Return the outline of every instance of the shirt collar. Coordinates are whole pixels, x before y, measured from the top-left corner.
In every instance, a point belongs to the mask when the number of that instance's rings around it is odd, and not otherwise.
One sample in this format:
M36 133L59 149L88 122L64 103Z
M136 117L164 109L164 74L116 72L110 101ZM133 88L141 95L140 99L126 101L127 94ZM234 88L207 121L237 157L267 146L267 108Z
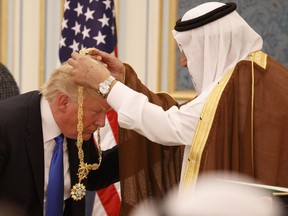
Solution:
M52 114L51 109L47 100L43 97L41 97L40 107L41 111L42 120L43 138L44 143L56 137L60 134L61 134L61 131L56 123Z

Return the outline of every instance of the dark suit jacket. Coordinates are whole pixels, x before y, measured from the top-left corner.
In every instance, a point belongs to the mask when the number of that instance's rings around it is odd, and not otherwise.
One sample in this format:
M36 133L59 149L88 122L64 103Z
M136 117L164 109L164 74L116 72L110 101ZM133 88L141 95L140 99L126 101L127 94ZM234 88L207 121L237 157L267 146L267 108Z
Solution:
M44 155L43 138L40 108L40 100L41 96L38 91L34 91L5 100L0 101L0 183L1 187L0 192L0 216L5 207L9 209L10 215L43 215L44 181ZM99 169L95 171L90 171L88 178L82 181L86 185L86 189L97 190L119 181L118 152L117 144L113 149L103 152L103 157L101 165ZM72 186L79 181L77 175L79 165L78 152L75 142L76 140L67 139L68 145L70 173ZM73 201L70 197L65 203L65 211L64 215L75 216L85 215L85 199L78 201ZM84 161L90 163L97 162L98 158L98 152L95 146L92 137L91 140L83 143ZM14 210L18 212L13 214Z

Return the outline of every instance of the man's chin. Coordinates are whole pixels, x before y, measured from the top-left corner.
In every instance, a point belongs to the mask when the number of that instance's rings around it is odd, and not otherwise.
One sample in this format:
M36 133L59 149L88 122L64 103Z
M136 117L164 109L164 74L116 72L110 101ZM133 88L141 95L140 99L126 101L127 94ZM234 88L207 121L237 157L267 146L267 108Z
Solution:
M83 141L89 141L93 134L89 133L83 133L82 136ZM70 139L74 139L77 140L77 134L75 138L74 136L69 137Z
M82 135L83 141L88 141L91 137L93 134L84 134Z

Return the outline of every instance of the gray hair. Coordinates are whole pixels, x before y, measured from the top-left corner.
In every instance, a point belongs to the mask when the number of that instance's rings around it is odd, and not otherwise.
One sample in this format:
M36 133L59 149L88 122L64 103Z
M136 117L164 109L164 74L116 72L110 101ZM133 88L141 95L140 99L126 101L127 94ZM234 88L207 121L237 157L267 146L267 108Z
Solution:
M50 102L60 93L63 93L67 95L73 100L77 101L77 90L78 86L77 85L72 78L70 72L72 69L72 67L66 63L64 64L63 64L59 67L54 70L54 71L50 76L49 80L40 87L40 91L45 98Z

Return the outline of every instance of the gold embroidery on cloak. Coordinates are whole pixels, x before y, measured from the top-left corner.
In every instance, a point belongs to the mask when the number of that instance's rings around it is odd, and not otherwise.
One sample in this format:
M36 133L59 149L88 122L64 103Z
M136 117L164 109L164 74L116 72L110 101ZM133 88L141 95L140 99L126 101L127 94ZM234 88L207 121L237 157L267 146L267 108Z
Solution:
M263 68L266 69L267 65L267 54L262 52L263 51L256 51L258 52L254 52L249 55L249 60L253 62L254 62L259 65Z

